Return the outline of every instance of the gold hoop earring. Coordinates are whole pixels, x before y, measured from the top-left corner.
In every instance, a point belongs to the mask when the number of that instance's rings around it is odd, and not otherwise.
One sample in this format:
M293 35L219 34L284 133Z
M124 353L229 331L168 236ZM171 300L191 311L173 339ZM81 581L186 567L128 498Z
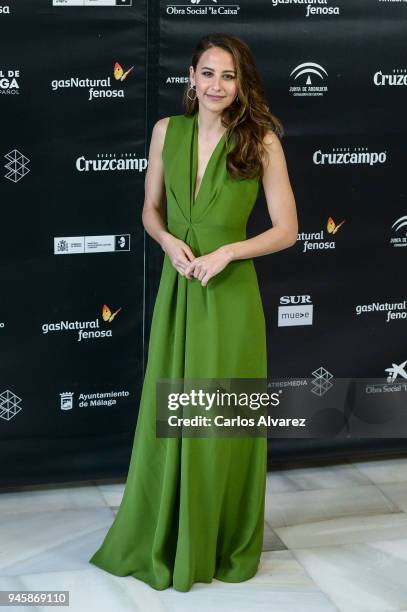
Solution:
M187 98L191 101L195 101L195 100L197 96L195 86L190 86L187 91ZM189 91L194 91L195 93L194 97L192 99L189 94L191 92Z

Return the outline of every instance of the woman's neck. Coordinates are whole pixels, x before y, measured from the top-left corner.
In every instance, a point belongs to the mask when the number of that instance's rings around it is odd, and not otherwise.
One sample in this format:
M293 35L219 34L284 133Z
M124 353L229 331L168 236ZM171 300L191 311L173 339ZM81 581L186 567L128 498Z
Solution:
M221 114L217 113L205 112L206 111L201 109L197 111L197 122L199 131L204 137L209 139L214 137L219 136L225 131L222 125L221 120Z

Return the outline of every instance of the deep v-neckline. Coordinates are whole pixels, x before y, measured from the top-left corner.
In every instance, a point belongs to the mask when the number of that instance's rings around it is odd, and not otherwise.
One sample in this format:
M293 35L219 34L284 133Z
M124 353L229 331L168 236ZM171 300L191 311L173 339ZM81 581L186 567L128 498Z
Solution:
M207 172L208 168L213 160L215 153L224 139L226 129L212 151L204 170L198 191L195 196L197 178L199 166L199 159L198 120L198 114L196 112L194 122L194 156L195 166L193 174L192 195L192 201L194 206L201 192L202 188Z

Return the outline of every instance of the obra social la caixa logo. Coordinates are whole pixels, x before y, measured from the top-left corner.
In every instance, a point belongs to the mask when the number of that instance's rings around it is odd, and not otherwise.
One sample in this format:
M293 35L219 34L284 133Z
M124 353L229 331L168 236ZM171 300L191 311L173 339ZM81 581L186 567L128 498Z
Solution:
M387 401L391 401L391 397L397 397L396 402L400 407L404 407L406 402L405 398L407 394L407 360L400 362L392 362L391 366L384 368L386 381L376 382L372 381L365 385L365 393L371 396L386 393ZM402 397L397 398L402 393Z
M239 0L238 1L228 0L185 0L178 2L166 2L166 14L172 16L210 16L231 16L239 14L240 6Z
M125 69L120 63L116 62L113 68L113 83L110 75L104 78L93 78L73 76L65 79L55 79L51 81L51 86L53 93L65 89L78 89L82 88L88 91L88 102L98 98L125 98L125 87L116 87L125 81L130 73L132 73L134 66Z
M42 323L42 331L44 335L53 332L73 332L77 333L77 341L88 340L114 336L110 325L122 309L121 307L113 311L111 309L108 305L104 304L102 308L101 317L105 327L101 327L99 317L93 320L81 321L76 320L72 321L64 320L53 322Z

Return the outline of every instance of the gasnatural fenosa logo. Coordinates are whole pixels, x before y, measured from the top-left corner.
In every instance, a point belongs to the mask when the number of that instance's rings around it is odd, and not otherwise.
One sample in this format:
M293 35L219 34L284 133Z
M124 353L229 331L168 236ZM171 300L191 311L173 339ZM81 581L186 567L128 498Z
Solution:
M302 232L298 234L297 241L303 242L303 252L309 252L307 251L334 249L336 248L336 243L334 239L329 240L329 235L333 236L338 232L345 222L345 219L338 223L337 224L331 216L327 219L326 230L322 230L315 232ZM326 231L328 235L324 235Z
M66 321L50 322L42 324L42 331L44 335L50 332L56 332L71 331L78 332L77 337L78 342L84 340L88 340L98 338L113 337L112 327L104 325L101 327L100 320L97 318L93 320L81 321ZM113 311L108 305L104 304L102 308L101 318L104 324L110 324L122 309L121 307Z
M51 86L53 93L63 89L76 89L83 88L88 90L88 102L98 98L125 98L125 89L116 87L114 82L122 83L133 70L134 66L127 68L123 68L119 62L115 62L113 69L113 84L110 76L103 78L72 77L65 79L55 79L51 81Z

